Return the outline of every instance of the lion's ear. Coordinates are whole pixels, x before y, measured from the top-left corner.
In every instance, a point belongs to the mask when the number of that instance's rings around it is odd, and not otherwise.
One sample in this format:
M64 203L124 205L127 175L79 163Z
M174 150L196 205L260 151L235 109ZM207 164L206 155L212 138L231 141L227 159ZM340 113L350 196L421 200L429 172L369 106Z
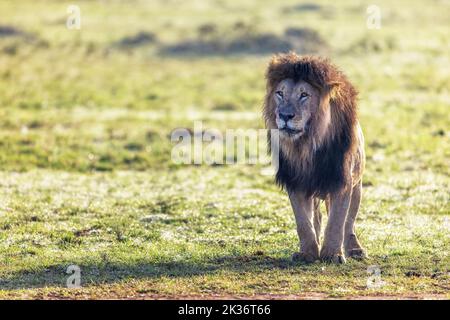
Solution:
M330 99L334 99L337 95L339 91L340 83L341 82L335 81L331 82L329 82L326 86L326 87L323 93L324 95L329 97Z
M320 94L320 104L323 108L330 105L330 102L336 98L338 94L339 90L340 83L338 82L330 82L321 87Z

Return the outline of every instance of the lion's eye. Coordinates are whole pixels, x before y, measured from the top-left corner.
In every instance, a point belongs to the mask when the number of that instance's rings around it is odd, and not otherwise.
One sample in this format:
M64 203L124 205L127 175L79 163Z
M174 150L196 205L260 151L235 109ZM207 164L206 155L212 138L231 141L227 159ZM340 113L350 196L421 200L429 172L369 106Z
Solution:
M304 92L302 92L300 96L300 99L304 99L304 98L308 97L308 94Z
M283 99L283 91L276 91L276 93L275 93L277 97L277 98L282 99Z

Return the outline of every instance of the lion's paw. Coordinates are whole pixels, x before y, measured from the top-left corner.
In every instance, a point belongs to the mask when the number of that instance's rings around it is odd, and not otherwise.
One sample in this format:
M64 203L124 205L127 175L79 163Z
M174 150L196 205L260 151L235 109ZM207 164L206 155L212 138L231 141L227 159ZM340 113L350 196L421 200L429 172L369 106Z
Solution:
M321 260L324 262L336 264L344 264L346 263L346 259L345 259L344 255L338 254L332 254L334 255L326 256L321 256Z
M314 263L317 259L318 261L318 256L313 254L306 253L300 252L295 252L292 256L292 261L296 262L307 263L307 264Z
M343 254L334 252L335 251L331 251L324 249L326 250L322 250L320 256L321 261L330 263L339 264L345 264L346 262L345 256Z

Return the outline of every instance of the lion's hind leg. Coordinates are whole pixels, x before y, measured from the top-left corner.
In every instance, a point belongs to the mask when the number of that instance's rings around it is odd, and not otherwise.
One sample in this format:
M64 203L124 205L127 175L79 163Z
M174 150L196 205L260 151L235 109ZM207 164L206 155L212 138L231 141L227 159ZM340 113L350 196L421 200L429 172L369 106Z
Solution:
M357 185L353 187L352 193L351 200L348 213L345 226L345 235L344 242L345 252L347 256L353 258L358 259L362 259L368 256L365 251L362 247L356 235L355 228L355 224L356 218L358 213L361 200L362 190L362 180Z
M321 223L322 225L322 214L320 210L320 200L319 198L315 198L314 201L314 226L317 242L320 246Z

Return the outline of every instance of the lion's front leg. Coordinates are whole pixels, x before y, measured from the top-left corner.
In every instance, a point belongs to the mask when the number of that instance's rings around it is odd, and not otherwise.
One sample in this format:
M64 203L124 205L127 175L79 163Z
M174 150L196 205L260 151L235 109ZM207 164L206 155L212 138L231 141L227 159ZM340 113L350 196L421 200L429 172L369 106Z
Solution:
M312 197L307 197L301 193L291 193L290 191L289 196L294 213L297 226L297 231L300 241L300 252L293 255L293 259L304 262L309 263L316 261L319 257L319 248L314 227L313 214L313 201Z
M343 250L344 238L344 228L349 207L352 191L350 187L334 194L330 195L330 208L329 219L325 231L324 242L320 253L320 257L322 261L337 263L344 263L346 262Z

